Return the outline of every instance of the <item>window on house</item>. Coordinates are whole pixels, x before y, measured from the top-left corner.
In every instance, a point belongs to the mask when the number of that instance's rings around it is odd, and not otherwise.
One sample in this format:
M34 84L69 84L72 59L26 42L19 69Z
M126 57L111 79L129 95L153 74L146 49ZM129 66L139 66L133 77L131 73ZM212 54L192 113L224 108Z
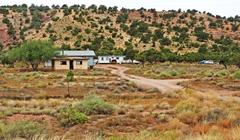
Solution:
M67 65L67 61L60 61L60 65Z
M104 57L102 57L101 60L104 60Z
M116 57L116 59L119 59L119 57Z
M76 65L82 65L82 61L76 61Z

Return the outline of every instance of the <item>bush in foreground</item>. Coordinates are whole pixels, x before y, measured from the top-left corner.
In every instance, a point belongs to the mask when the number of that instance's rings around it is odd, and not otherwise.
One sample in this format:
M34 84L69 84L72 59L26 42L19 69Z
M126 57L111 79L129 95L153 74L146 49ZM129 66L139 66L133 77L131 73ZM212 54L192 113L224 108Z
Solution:
M239 79L240 79L240 70L236 71L234 74L234 78Z
M2 140L20 138L27 138L27 139L31 138L35 135L40 135L44 133L44 129L45 130L43 125L37 122L29 121L17 121L19 122L10 123L6 124L2 122L0 122L0 139Z
M114 110L114 106L111 104L107 103L102 99L94 95L92 95L84 98L84 100L80 102L75 105L69 107L63 108L58 111L57 117L63 126L73 126L73 125L86 122L88 119L87 115L106 114L112 114Z
M112 114L114 110L114 106L111 104L107 103L102 99L94 95L90 95L90 96L85 97L83 101L82 101L78 104L76 105L76 109L77 108L82 112L83 112L88 115L105 114Z
M62 125L65 126L71 126L77 124L86 122L88 118L87 117L86 115L75 108L71 107L69 108L64 108L59 111L58 118Z
M229 71L225 70L221 70L217 72L213 75L216 77L225 77L229 76Z

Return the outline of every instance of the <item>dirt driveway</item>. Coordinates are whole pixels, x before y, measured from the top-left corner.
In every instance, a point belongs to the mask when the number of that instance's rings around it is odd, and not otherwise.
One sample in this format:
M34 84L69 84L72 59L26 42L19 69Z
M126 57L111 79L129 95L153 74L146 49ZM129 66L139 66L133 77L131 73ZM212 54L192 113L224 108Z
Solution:
M138 86L141 88L146 89L156 88L160 91L164 93L165 92L170 92L178 90L184 88L178 84L185 81L187 81L187 79L180 79L162 80L150 79L138 76L126 74L125 71L127 71L129 68L119 65L101 65L99 64L95 67L102 69L110 70L111 72L112 73L119 76L120 77L127 80L132 81Z

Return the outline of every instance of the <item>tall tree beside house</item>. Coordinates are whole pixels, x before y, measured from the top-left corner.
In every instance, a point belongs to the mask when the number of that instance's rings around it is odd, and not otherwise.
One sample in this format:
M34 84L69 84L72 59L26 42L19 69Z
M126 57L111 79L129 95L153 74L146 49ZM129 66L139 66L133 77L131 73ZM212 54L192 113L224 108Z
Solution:
M29 64L34 71L38 70L38 68L39 64L44 62L52 58L55 54L56 49L53 46L52 42L46 41L36 40L32 40L24 43L21 47L10 50L12 52L19 52L17 53L12 53L17 55L13 56L16 58L16 61L21 61L26 63Z

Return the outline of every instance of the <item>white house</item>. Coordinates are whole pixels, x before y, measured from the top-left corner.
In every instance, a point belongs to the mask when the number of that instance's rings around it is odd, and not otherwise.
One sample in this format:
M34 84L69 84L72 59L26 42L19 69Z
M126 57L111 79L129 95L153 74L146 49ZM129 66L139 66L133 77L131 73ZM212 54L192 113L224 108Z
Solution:
M101 64L120 64L124 63L124 60L125 56L98 56L98 63Z

